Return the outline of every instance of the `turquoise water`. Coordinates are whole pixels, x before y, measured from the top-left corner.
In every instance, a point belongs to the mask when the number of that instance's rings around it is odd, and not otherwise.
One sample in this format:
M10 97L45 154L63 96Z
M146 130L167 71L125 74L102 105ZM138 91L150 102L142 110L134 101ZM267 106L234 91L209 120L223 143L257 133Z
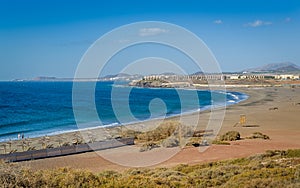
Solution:
M172 116L185 113L207 109L211 107L212 94L216 104L224 105L222 98L226 97L226 105L235 104L247 98L246 94L235 92L228 92L216 91L212 93L206 90L200 90L196 92L200 100L196 100L192 96L195 91L189 90L180 90L180 94L174 89L166 89L134 88L124 87L124 85L116 85L112 82L97 82L95 92L95 102L98 116L103 124L95 123L96 118L89 115L91 105L84 101L89 98L83 94L81 99L76 104L82 112L84 118L81 123L85 123L85 128L97 126L109 126L133 122L134 121L144 121L150 118L158 118ZM0 82L0 141L5 141L11 139L17 139L18 134L24 134L25 137L35 137L61 133L78 130L74 116L72 102L72 82ZM115 96L113 100L117 104L119 114L116 115L111 102L111 93L113 87ZM126 108L121 104L129 104L130 111L133 117L127 116L129 112L125 112ZM89 82L83 82L82 85L89 85ZM129 98L126 94L130 88ZM121 122L119 116L123 116ZM185 102L182 102L183 97Z

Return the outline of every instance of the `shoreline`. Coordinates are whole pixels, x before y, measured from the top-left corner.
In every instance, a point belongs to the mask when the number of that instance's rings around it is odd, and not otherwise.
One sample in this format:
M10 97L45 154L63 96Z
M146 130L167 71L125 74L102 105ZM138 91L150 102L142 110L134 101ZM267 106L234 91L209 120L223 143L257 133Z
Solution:
M226 107L226 114L219 135L231 130L239 131L243 139L255 132L261 132L271 137L271 140L244 140L232 142L230 146L220 145L212 145L204 152L199 152L199 149L194 147L187 147L183 149L178 153L169 159L152 167L169 167L181 164L196 164L205 162L214 161L244 157L265 152L266 150L287 149L300 148L300 128L298 125L300 121L299 113L300 113L300 88L287 88L283 87L277 88L244 88L234 89L234 91L245 93L250 97L248 99L237 104ZM32 161L22 162L19 164L35 169L45 169L63 167L68 167L86 169L96 172L104 170L124 170L133 167L120 166L103 157L103 152L97 151L60 157L36 160ZM196 115L199 115L199 126L206 125L210 114L208 110L204 112L197 112L192 114L184 115L185 119L195 118ZM256 127L242 127L240 126L234 127L234 124L239 121L240 114L246 114L247 118L247 124L252 125L259 125ZM117 151L118 156L127 160L136 160L134 156L129 156L117 149L108 149L115 156ZM144 126L153 126L157 121L144 122ZM177 121L179 117L172 117L167 119ZM73 138L74 134L69 134L64 137ZM278 110L268 110L273 107L278 107ZM117 130L111 134L118 134Z
M19 150L16 152L20 152L24 151L24 148L20 149L20 145L25 142L31 143L35 147L42 144L41 143L43 139L47 144L55 148L60 147L61 144L68 143L70 145L74 144L72 142L83 135L84 139L87 137L86 132L104 130L106 131L119 132L118 129L123 129L125 128L134 129L142 124L143 129L147 130L151 130L156 127L151 124L158 124L164 121L179 121L181 117L187 117L196 115L201 114L206 114L210 112L212 108L210 105L207 109L203 110L198 109L193 111L176 114L166 117L155 118L141 121L134 122L130 122L126 124L120 124L112 125L112 124L87 128L82 128L82 129L66 131L61 133L56 134L54 133L41 136L34 137L21 139L17 139L6 141L1 141L0 144L2 146L5 144L9 146L11 150ZM231 106L235 106L240 104L244 102L249 103L248 99L257 93L250 91L256 88L234 88L234 91L225 89L225 92L237 92L246 98L232 104L227 105L227 102L225 106L213 109L216 110L221 109L225 109L225 110ZM204 91L209 89L189 88L176 88L182 90L188 89L191 90L202 90ZM105 137L104 140L109 139L114 139L114 137L119 137L118 133L113 133L118 135L112 135L109 138ZM171 88L146 88L149 89L173 89ZM102 138L95 141L103 141L103 136ZM3 154L3 152L0 148L0 154ZM44 149L42 145L39 149ZM261 87L256 89L262 89ZM104 131L100 131L101 133ZM59 140L63 140L60 142ZM79 139L83 140L82 138Z
M209 106L202 107L199 109L189 110L184 112L171 114L166 116L155 117L151 119L141 120L125 123L121 124L116 122L105 125L100 126L98 125L93 127L81 128L80 129L77 125L75 126L79 129L70 130L66 130L56 131L51 133L43 134L44 135L39 134L35 136L31 137L26 137L26 134L24 139L20 139L16 138L3 140L1 138L0 145L3 144L10 142L19 142L23 140L27 140L38 139L45 137L61 136L65 134L75 134L79 132L86 131L91 131L96 129L111 128L117 128L123 126L129 126L144 123L148 121L160 121L164 119L167 120L178 117L197 113L204 113L205 111L209 111L213 108L211 105L207 105ZM237 92L231 90L229 91L225 89L226 90L219 90L199 88L146 88L149 89L173 89L186 90L201 91L224 92L229 93L231 96L231 92ZM227 100L225 106L215 107L216 108L227 108L228 106L235 105L243 101L248 99L249 97L248 95L242 92L238 92L241 98L240 98L232 103L230 103ZM95 124L95 122L90 122L90 124ZM133 86L128 86L131 87ZM20 134L22 133L21 131ZM1 155L1 150L0 153Z

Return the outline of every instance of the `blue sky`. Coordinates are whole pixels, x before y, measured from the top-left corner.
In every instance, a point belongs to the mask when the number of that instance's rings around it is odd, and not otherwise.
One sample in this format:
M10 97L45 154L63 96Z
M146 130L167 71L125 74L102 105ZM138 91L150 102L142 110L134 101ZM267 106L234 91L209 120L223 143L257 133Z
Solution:
M112 0L108 1L71 1L47 0L43 1L33 0L0 0L0 80L9 80L17 78L29 78L40 76L73 77L77 66L81 58L90 45L104 34L117 27L139 21L160 21L169 22L184 27L194 33L206 43L216 57L223 71L238 71L246 68L259 66L264 64L289 61L300 65L300 0L285 1L281 0L266 1L250 0L239 1L235 0L190 0L185 1L171 0L161 0L143 1L139 0L121 1ZM111 68L105 73L110 74L117 73L117 69ZM141 52L142 48L136 50Z

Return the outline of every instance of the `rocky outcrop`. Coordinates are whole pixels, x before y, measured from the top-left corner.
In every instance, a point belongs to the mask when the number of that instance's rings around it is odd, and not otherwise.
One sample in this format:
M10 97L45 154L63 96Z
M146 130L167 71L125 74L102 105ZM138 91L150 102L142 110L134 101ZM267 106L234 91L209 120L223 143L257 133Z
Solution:
M189 87L192 85L188 82L170 82L163 80L136 80L129 83L130 86L140 87L151 88L182 88Z
M163 80L138 80L138 81L136 80L129 83L130 86L143 87L156 87L154 88L161 87L168 87L168 82Z

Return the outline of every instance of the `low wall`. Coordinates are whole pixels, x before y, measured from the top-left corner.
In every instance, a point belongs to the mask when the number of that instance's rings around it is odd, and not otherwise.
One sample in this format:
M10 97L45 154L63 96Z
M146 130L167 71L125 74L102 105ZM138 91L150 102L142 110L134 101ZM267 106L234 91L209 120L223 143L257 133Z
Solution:
M45 158L61 156L75 154L86 152L90 152L91 151L108 149L113 148L120 147L128 145L134 145L134 138L123 138L119 139L114 139L110 140L102 141L86 144L81 144L69 146L64 146L56 148L45 149L37 150L33 150L29 151L12 153L8 154L1 154L0 156L0 160L4 160L6 162L14 162L30 160Z

